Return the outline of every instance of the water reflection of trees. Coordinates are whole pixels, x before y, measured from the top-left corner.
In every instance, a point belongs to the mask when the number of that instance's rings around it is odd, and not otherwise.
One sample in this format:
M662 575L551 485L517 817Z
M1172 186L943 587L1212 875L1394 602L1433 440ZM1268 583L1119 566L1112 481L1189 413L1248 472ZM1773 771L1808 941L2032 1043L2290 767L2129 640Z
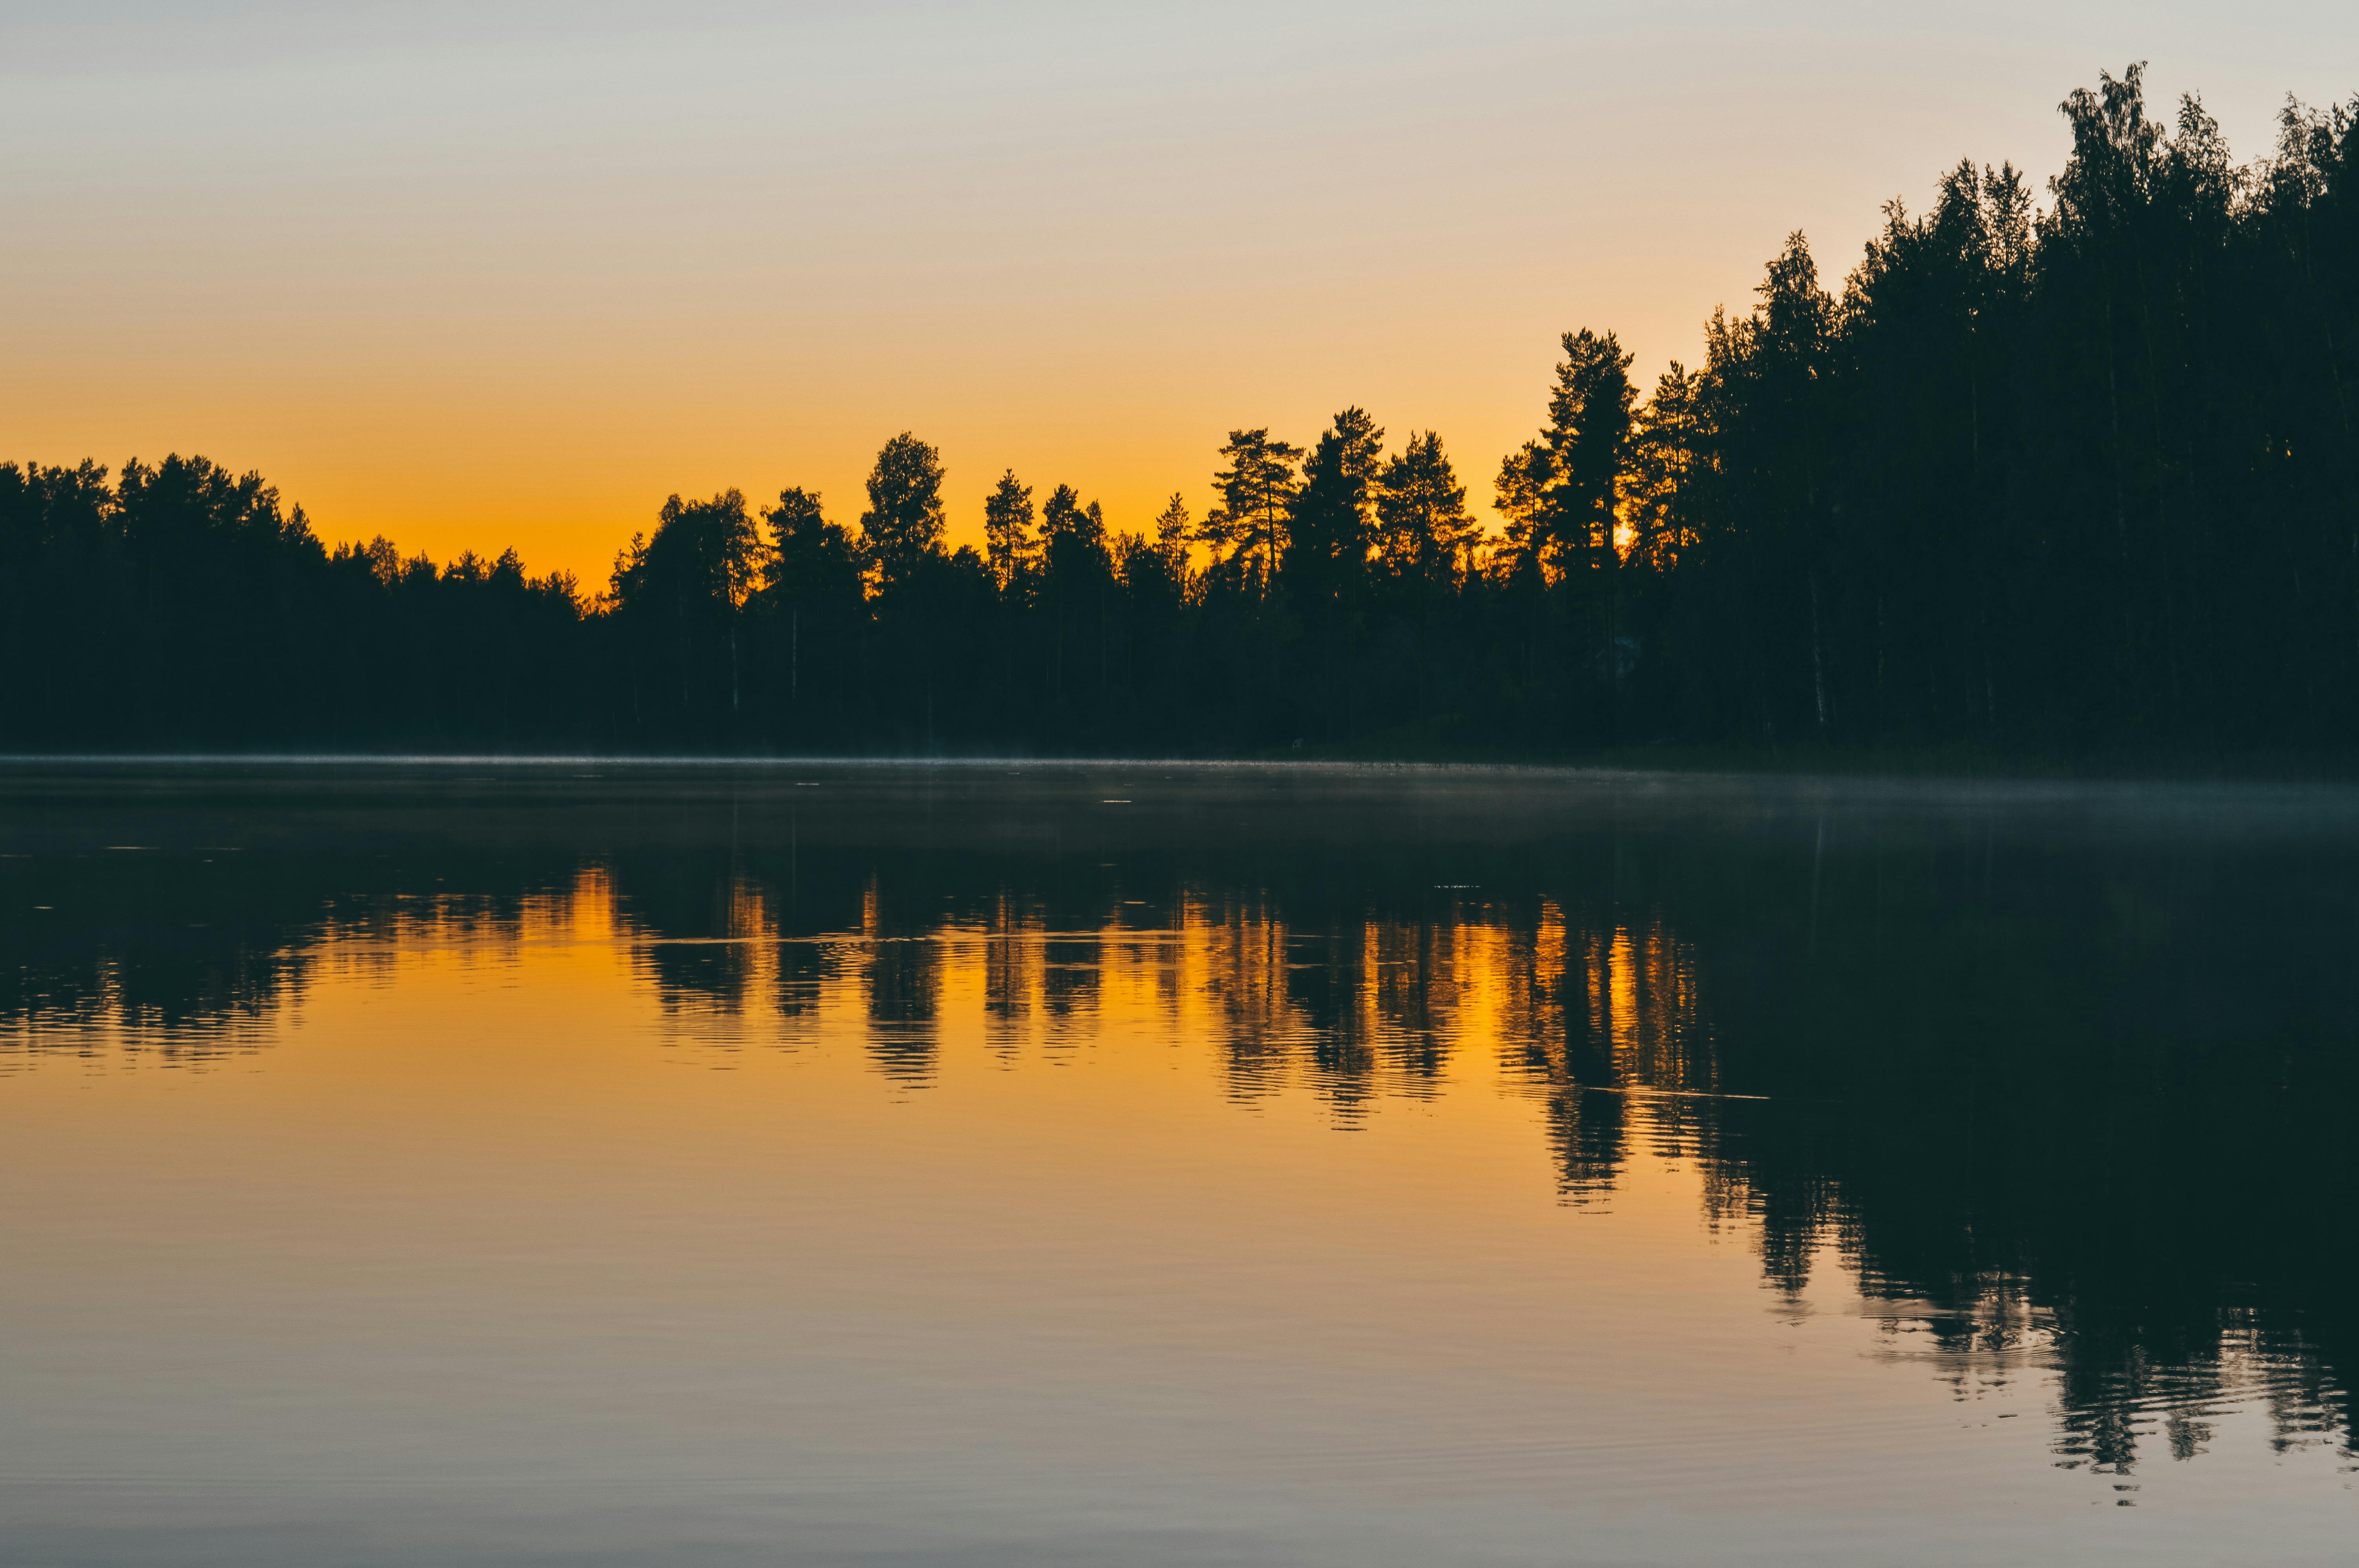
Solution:
M228 846L168 850L144 846L52 856L13 855L0 860L0 1062L57 1054L113 1056L192 1067L262 1048L276 1035L281 1013L324 974L389 979L402 946L440 942L489 954L512 946L527 922L560 918L575 895L578 871L570 856L501 863L490 891L453 891L419 863L384 854L364 857L250 855Z
M599 903L679 1038L738 1044L756 1020L789 1043L851 1029L882 1077L912 1093L939 1080L946 1022L973 1012L992 1060L1055 1059L1127 1027L1208 1042L1239 1105L1308 1093L1346 1130L1465 1074L1495 1076L1531 1099L1569 1205L1606 1204L1636 1159L1685 1159L1702 1173L1709 1219L1750 1227L1768 1284L1796 1299L1835 1260L1891 1331L1886 1345L1970 1394L2050 1365L2060 1379L2060 1462L2116 1471L2205 1448L2230 1403L2265 1407L2280 1444L2349 1441L2353 1288L2344 1151L2359 1080L2347 910L2288 868L2180 853L1994 869L1988 846L1939 837L1831 852L1816 841L1695 853L1667 842L1489 879L1499 891L1451 890L1308 861L1251 877L1173 860L1071 867L807 849L469 863L457 895L420 863L259 860L223 870L186 856L0 862L11 963L0 974L0 1037L20 1049L85 1049L101 1037L182 1062L254 1045L267 1017L331 966L385 967L406 942L500 943L586 899Z
M1569 1203L1604 1202L1635 1157L1689 1159L1703 1171L1712 1217L1751 1222L1769 1283L1798 1297L1824 1259L1839 1259L1893 1329L1894 1353L1921 1359L1965 1393L2052 1361L2062 1379L2061 1461L2119 1471L2147 1454L2200 1452L2227 1400L2262 1401L2288 1444L2349 1431L2335 1346L2349 1338L2344 1253L2301 1228L2349 1225L2335 1203L2335 1119L2351 1105L2349 1008L2331 951L2305 955L2280 912L2237 931L2226 913L2259 892L2188 862L2123 867L2060 902L2051 882L1970 892L1971 857L1920 845L1786 871L1790 907L1761 897L1776 864L1703 871L1674 862L1522 899L1337 900L1307 877L1290 890L1174 876L1150 899L977 890L944 900L933 881L869 876L854 933L866 948L847 968L864 998L879 1070L914 1086L937 1069L929 1028L954 978L972 969L995 1052L1068 1046L1147 996L1167 1023L1212 1040L1240 1103L1305 1088L1350 1128L1393 1098L1432 1094L1468 1053L1490 1053L1538 1108Z
M2052 1364L2060 1379L2060 1462L2120 1472L2158 1453L2201 1453L2231 1401L2266 1407L2279 1444L2348 1440L2349 1232L2336 1164L2354 1090L2346 929L2268 903L2273 875L2177 857L1994 878L1987 842L1928 840L1829 855L1822 843L1756 849L1741 862L1618 849L1612 867L1557 868L1554 892L1506 896L1382 888L1328 865L1249 880L1125 864L1114 878L1032 886L1022 870L977 862L840 866L840 904L789 903L768 868L734 870L777 941L780 1016L819 1026L823 991L861 1011L877 1070L910 1088L940 1071L936 1029L951 991L973 992L995 1057L1066 1051L1147 1008L1162 1029L1211 1041L1240 1105L1307 1090L1347 1130L1397 1098L1434 1094L1456 1069L1486 1061L1536 1104L1568 1204L1606 1203L1634 1158L1688 1159L1702 1173L1710 1219L1752 1227L1767 1283L1798 1299L1826 1260L1838 1260L1890 1331L1889 1346L1970 1394Z
M1782 923L1756 906L1757 879L1670 868L1726 1088L1777 1096L1776 1104L1724 1100L1708 1156L1759 1219L1771 1278L1799 1286L1815 1256L1839 1256L1871 1297L1910 1303L1900 1338L1962 1385L2011 1376L2030 1346L2059 1366L2065 1412L2062 1462L2121 1470L2158 1451L2197 1452L2228 1398L2262 1400L2286 1444L2350 1431L2348 1402L2332 1369L2349 1366L2352 1221L2338 1170L2355 1088L2349 910L2332 871L2242 849L2060 852L2050 845L1995 864L1987 838L1928 834L1825 857Z

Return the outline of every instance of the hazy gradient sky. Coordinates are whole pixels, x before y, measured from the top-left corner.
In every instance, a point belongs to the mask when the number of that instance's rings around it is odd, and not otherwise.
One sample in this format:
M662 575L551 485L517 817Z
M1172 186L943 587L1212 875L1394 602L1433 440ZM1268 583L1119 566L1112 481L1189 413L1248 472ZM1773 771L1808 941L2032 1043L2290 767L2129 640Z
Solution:
M943 449L956 539L979 539L981 493L1007 464L1040 490L1068 481L1136 528L1179 487L1200 512L1224 430L1261 423L1306 441L1341 405L1360 402L1394 433L1438 427L1479 502L1502 455L1537 426L1560 330L1617 329L1647 384L1669 358L1697 359L1700 324L1717 302L1739 306L1787 232L1806 230L1831 280L1848 269L1888 197L1922 204L1939 170L1962 157L2017 162L2043 186L2066 149L2058 100L2141 57L2158 103L2200 90L2243 158L2266 151L2285 93L2327 102L2359 90L2359 20L2341 3L1870 5L1214 3L1150 8L1048 4L178 4L15 0L0 13L0 300L9 373L0 380L0 458L62 461L195 451L271 476L331 539L380 533L438 556L509 545L593 584L667 493L816 486L847 523L876 446L906 427Z

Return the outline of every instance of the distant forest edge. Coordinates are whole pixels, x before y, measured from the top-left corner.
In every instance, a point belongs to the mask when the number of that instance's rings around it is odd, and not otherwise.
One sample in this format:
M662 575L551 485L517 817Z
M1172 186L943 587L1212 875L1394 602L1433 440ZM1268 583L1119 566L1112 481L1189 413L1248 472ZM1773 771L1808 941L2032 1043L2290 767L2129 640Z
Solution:
M2067 755L2116 749L2349 753L2359 723L2359 99L2320 112L2288 102L2273 154L2240 166L2195 97L2167 125L2148 116L2136 66L2063 102L2073 149L2043 209L2015 168L1958 165L1920 215L1895 201L1838 294L1828 291L1799 232L1770 264L1749 313L1712 315L1699 369L1674 364L1642 399L1612 330L1567 331L1542 429L1498 466L1488 529L1437 434L1414 432L1393 448L1367 411L1347 407L1304 449L1261 427L1232 431L1201 519L1177 495L1146 532L1123 532L1063 483L1042 497L1008 471L985 503L985 549L946 549L940 455L908 432L879 451L856 525L830 522L815 492L669 500L596 595L504 556L405 559L383 538L329 548L262 479L181 457L122 469L0 465L0 749L409 749L1220 754L1310 747L1535 754L1665 740L1747 746L1963 743Z

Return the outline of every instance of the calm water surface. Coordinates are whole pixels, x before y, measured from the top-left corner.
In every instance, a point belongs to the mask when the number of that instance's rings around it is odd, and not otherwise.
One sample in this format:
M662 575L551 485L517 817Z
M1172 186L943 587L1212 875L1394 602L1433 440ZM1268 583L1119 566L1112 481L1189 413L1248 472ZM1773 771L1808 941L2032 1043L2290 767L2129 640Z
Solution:
M0 1558L12 1563L1412 1564L2348 1562L2359 1527L2352 1157L2359 1087L2359 798L2333 792L1866 785L1475 769L471 765L0 768Z

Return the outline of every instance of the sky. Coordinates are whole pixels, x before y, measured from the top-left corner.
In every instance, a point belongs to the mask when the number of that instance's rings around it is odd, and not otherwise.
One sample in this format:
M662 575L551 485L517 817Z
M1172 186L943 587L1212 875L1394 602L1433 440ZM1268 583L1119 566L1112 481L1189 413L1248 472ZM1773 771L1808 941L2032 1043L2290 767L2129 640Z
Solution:
M570 569L591 589L669 494L811 487L849 524L877 447L906 427L941 449L954 543L980 541L982 496L1002 470L1102 499L1114 526L1143 529L1175 489L1201 514L1226 430L1259 425L1307 443L1343 406L1365 406L1393 436L1438 429L1478 503L1505 454L1538 427L1561 331L1617 330L1643 388L1674 358L1693 363L1712 308L1740 308L1788 232L1805 231L1831 285L1850 268L1893 197L1920 207L1958 158L2016 162L2042 189L2068 149L2058 101L2139 59L2159 111L2199 91L2243 159L2267 152L2287 93L2321 104L2359 92L2359 18L2345 3L1886 5L1208 3L1177 5L669 3L185 4L16 0L0 11L0 460L120 463L179 450L266 475L329 541L386 534L407 552L519 549L533 570Z

